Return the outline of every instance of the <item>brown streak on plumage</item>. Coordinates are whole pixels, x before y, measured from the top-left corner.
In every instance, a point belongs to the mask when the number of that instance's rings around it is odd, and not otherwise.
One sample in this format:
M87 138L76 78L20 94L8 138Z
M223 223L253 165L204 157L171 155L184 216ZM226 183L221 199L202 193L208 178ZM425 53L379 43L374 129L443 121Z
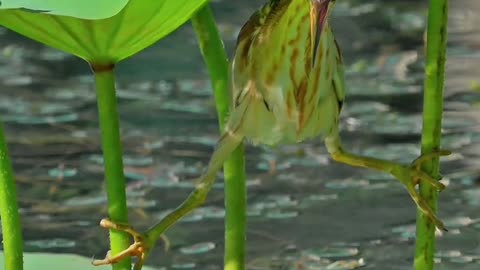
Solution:
M292 84L295 90L296 86L297 88L297 83L296 81L295 74L297 66L297 64L296 64L298 60L299 52L298 48L294 47L290 58L291 65L289 71L289 75L292 81Z
M296 40L294 39L292 39L288 41L287 44L289 47L295 47L296 43L295 45Z
M297 5L295 9L295 13L297 13L297 14L301 12L301 6L299 5Z
M309 96L306 97L309 103L311 100L315 95L313 94L318 91L319 91L319 83L321 75L322 67L321 61L318 61L315 66L313 71L312 74L314 77L313 85L309 92ZM318 50L318 54L317 56L319 60L322 59L323 55L323 43L320 43L319 46Z
M305 72L308 78L310 75L310 73L312 69L312 60L313 54L312 47L310 42L306 42L305 55L306 56L305 59L304 64Z
M297 27L297 29L296 34L294 39L289 40L289 46L293 47L290 59L291 64L289 72L289 74L291 78L293 87L294 87L294 92L298 86L297 78L296 77L297 67L297 63L300 59L299 60L300 53L299 49L296 45L300 43L302 38L301 33L301 27L300 23Z
M308 21L310 18L310 14L308 13L304 14L300 19L300 21ZM301 26L299 23L299 28Z
M295 93L295 95L296 103L300 105L301 106L304 102L304 100L308 84L308 82L306 78L303 78L300 83L296 86Z
M295 17L291 16L288 18L287 25L292 25L294 22L294 18Z
M306 107L305 98L305 97L307 90L308 84L308 80L307 78L303 78L301 82L299 84L296 90L296 101L298 109L299 114L298 119L299 126L298 129L299 131L303 129L305 123L307 118L304 117L304 111Z
M275 76L278 69L278 65L276 61L274 61L271 68L267 73L266 78L266 82L265 80L266 85L273 85L275 82Z
M302 128L303 129L299 129L299 132L302 131L305 126L305 124L307 121L311 119L313 111L314 111L312 107L310 106L308 106L304 107L309 109L303 112L303 117L304 121L306 122L302 124Z
M292 119L294 110L296 106L295 105L295 98L293 92L294 91L288 91L287 104L287 115L289 119Z

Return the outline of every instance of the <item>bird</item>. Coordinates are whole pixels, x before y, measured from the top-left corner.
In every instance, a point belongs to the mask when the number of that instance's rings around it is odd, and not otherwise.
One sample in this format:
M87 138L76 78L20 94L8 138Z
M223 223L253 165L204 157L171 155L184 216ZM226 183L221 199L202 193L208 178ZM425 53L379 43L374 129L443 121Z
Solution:
M140 270L157 239L172 225L204 202L224 162L230 155L245 139L255 145L274 146L301 142L313 138L322 138L328 152L333 160L353 166L371 169L391 174L403 184L418 207L438 229L445 230L445 227L415 188L420 181L430 184L439 192L446 187L440 182L421 170L422 163L431 159L451 154L449 150L439 150L421 156L408 165L350 153L342 145L339 129L340 114L345 100L345 89L344 66L340 48L335 38L329 22L329 17L337 0L270 0L250 16L239 32L235 51L230 67L230 113L223 132L214 150L204 174L198 178L198 184L186 200L159 222L142 234L125 224L118 224L105 218L101 222L102 227L124 231L132 235L135 242L127 249L115 256L107 255L106 259L93 261L94 265L113 264L128 256L138 257L134 270Z

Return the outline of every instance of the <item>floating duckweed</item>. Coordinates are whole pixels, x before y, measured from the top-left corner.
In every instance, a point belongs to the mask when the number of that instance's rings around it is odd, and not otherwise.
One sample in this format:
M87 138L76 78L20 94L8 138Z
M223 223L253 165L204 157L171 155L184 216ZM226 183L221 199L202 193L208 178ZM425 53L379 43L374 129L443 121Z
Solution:
M457 149L467 145L471 145L472 144L472 140L473 134L471 133L467 133L462 135L455 134L455 136L451 135L452 136L446 136L442 137L442 146L443 144L446 149Z
M473 188L471 189L465 190L463 191L464 197L465 197L468 204L472 206L480 206L480 188Z
M295 165L305 167L318 167L322 162L312 157L307 157L305 158L293 158L289 159L288 165L289 166L286 168L291 167L291 165Z
M464 264L473 262L473 257L469 256L460 256L458 257L454 257L449 259L449 261L453 263Z
M386 112L390 110L389 106L386 104L374 101L364 101L366 102L359 103L355 103L351 104L346 108L348 113L348 115L355 114L373 114L381 112Z
M366 115L362 115L362 119L364 122L363 129L367 130L371 132L382 134L418 134L421 130L421 122L415 117L401 115L396 113L380 114L376 114Z
M385 173L369 172L363 174L365 179L368 179L370 181L386 181L390 182L391 181L387 176Z
M248 217L258 217L262 215L262 213L261 209L248 209L246 214L247 214Z
M365 189L370 190L384 189L388 188L390 184L388 183L374 183L376 184L371 184L365 187Z
M258 203L254 203L251 208L260 210L276 208L277 206L275 202L256 202Z
M192 255L205 253L214 249L215 247L215 243L211 242L203 242L205 243L200 243L185 247L180 248L179 251L184 254L188 255Z
M347 270L359 268L365 266L365 261L363 258L346 260L342 260L332 261L332 260L320 257L318 254L303 253L300 258L293 261L291 270L301 269L316 270Z
M91 197L74 197L67 200L63 203L66 206L81 206L83 207L88 206L92 206L105 205L106 201L106 198L100 194L99 195Z
M398 160L402 162L411 162L411 159L416 157L420 154L419 149L417 145L411 144L387 144L389 145L377 146L370 146L369 148L363 149L362 154L369 156L373 156L384 159L393 160Z
M225 184L222 182L217 182L219 183L215 183L212 187L212 189L224 189ZM195 184L194 184L195 186L197 185Z
M292 270L302 268L310 270L325 270L328 265L329 265L329 261L324 260L318 261L320 260L313 260L309 261L297 263L296 264Z
M71 136L75 138L87 138L88 136L88 134L86 130L76 130L71 132Z
M360 245L360 243L356 242L334 242L336 243L332 243L331 246L336 247L359 247Z
M271 169L271 164L268 162L265 161L261 161L257 163L256 167L258 170L265 171L270 171ZM275 166L275 170L278 171L283 171L290 168L292 164L289 162L283 162L281 163L276 163Z
M61 103L43 103L45 104L41 105L37 112L41 114L45 114L62 113L67 112L71 110L71 107L65 104Z
M61 61L67 59L65 58L70 58L73 56L59 50L55 50L51 48L45 48L45 49L41 51L38 55L39 58L43 60L54 62L55 61Z
M270 219L285 219L297 217L299 214L299 212L297 211L286 211L275 210L267 212L266 217Z
M467 176L462 177L457 181L463 185L468 186L473 186L475 182L475 176L471 175L467 175Z
M359 268L365 266L365 260L362 258L361 258L357 260L343 260L334 262L326 267L325 270L347 270Z
M70 113L61 115L40 116L36 116L16 115L7 115L2 118L6 122L14 122L20 124L26 124L37 125L46 124L65 123L72 122L78 120L78 115L75 113Z
M155 187L171 187L178 188L191 189L195 188L195 183L190 182L186 181L175 182L168 179L162 178L158 179L158 178L154 180L153 180L151 184Z
M151 185L151 186L160 188L171 187L175 185L177 183L175 183L169 179L165 178L155 177L157 178L152 179L150 183Z
M404 225L406 226L402 226L394 227L392 230L393 233L399 234L402 239L407 240L415 238L415 235L416 229L415 225Z
M298 201L294 200L292 200L291 196L287 194L279 194L277 195L269 195L267 198L267 200L274 202L278 207L289 207L298 205Z
M181 80L176 83L178 83L178 87L180 91L185 93L211 97L211 91L212 91L210 86L209 81L201 80Z
M441 258L450 258L459 257L463 254L458 250L449 250L447 251L440 251L436 252L435 256Z
M270 164L267 162L262 161L257 163L256 168L259 170L265 171L269 171L270 169ZM276 169L278 169L277 167Z
M303 198L296 208L297 209L304 209L312 207L312 206L320 201L325 201L334 200L338 199L338 194L313 194Z
M9 78L3 80L3 84L9 86L24 86L29 85L33 83L33 79L32 76L24 75L22 76L17 76Z
M138 180L143 181L148 180L148 177L146 175L138 173L128 171L124 173L125 177L125 178L134 180Z
M88 157L89 162L90 161L98 164L103 165L103 156L95 154Z
M71 222L76 226L82 226L80 227L92 226L92 222L88 221L84 221L78 220L80 221Z
M369 181L361 179L345 179L341 180L336 180L328 182L325 185L326 188L333 189L340 189L353 188L364 187L369 185Z
M153 159L152 157L148 157L128 156L123 156L123 159L124 165L131 166L145 166L153 164ZM96 154L89 156L88 160L98 164L103 165L104 161L103 156L101 155Z
M53 168L48 171L48 175L51 177L58 178L62 177L63 178L72 177L76 175L77 173L77 169L75 168L69 169L65 169Z
M191 143L203 145L208 146L213 146L217 145L218 137L206 136L177 136L171 139L173 140L173 141L181 143Z
M142 198L135 199L129 198L127 199L127 203L129 207L138 208L149 208L157 206L157 201L155 200L146 200Z
M145 166L153 164L153 158L151 157L147 157L129 156L124 156L123 159L125 165L132 166Z
M222 219L225 217L225 209L223 208L211 206L207 207L203 207L198 209L197 212L202 214L205 218Z
M333 200L338 199L338 194L313 194L307 197L308 200L316 201L320 201Z
M50 97L57 100L68 100L90 100L95 99L95 95L94 93L93 95L91 91L77 91L77 89L73 89L73 91L71 88L65 89L59 88L61 89L55 88L49 88L47 92L46 91L46 96Z
M196 264L192 262L189 262L185 263L176 263L171 265L172 269L194 269L196 266Z
M146 196L146 190L142 189L131 189L133 190L129 190L128 194L127 192L127 197L135 198L136 197L142 197L142 198Z
M76 246L75 242L71 240L67 239L59 238L54 238L54 239L34 240L30 241L26 241L25 244L30 247L40 248L44 249L57 248L71 248Z
M165 100L159 104L159 108L164 110L168 110L180 112L185 112L198 114L201 113L207 113L209 112L209 108L203 104L197 101L185 102L185 100L179 101L175 101L171 100L169 101Z
M201 214L196 213L183 217L185 218L181 219L181 222L195 222L203 220L204 216Z
M423 30L425 26L425 18L422 13L415 13L411 12L405 13L397 13L391 12L390 14L391 24L393 28L400 31L410 33L414 33L419 32Z
M353 247L327 247L325 248L321 248L308 250L307 249L306 254L310 254L316 256L320 258L345 258L354 256L359 254L359 250L357 248Z
M445 227L450 228L458 228L467 226L473 223L475 223L476 222L469 217L454 217L456 218L452 218L444 220Z

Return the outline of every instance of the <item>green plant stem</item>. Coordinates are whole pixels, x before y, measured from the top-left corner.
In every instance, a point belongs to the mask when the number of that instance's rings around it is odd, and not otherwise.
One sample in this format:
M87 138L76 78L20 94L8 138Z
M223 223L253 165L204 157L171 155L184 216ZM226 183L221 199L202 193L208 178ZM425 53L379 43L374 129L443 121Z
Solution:
M225 205L226 209L225 232L225 265L224 269L231 270L241 270L245 269L246 216L246 181L244 159L244 149L242 144L233 152L231 156L224 164L225 188ZM195 14L192 18L192 23L196 33L202 55L207 65L213 87L220 129L222 133L226 122L229 110L229 74L228 61L221 38L210 7L206 5Z
M122 150L119 127L119 118L117 108L115 89L115 82L113 70L113 64L110 68L99 68L95 75L100 126L101 130L102 147L104 159L105 173L108 202L108 213L111 220L120 223L128 223L128 211L126 203L125 180L123 171ZM123 232L110 230L110 241L112 256L129 247L130 243L130 236ZM129 257L112 266L114 270L127 270L131 269L131 260ZM96 68L92 65L94 71Z
M424 91L423 125L421 145L422 143L422 154L427 154L439 149L440 145L443 107L443 96L445 72L447 28L448 8L448 0L430 0L428 19L426 49L426 68ZM416 242L416 248L414 266L414 270L433 270L434 263L435 241L435 226L421 211L417 211ZM420 194L435 212L437 208L437 191L430 185L426 183L420 183ZM435 177L439 177L439 160L436 158L424 166L424 170Z
M5 259L5 270L23 270L23 247L22 230L18 208L16 187L4 133L2 123L0 123L0 213L2 229L4 255Z

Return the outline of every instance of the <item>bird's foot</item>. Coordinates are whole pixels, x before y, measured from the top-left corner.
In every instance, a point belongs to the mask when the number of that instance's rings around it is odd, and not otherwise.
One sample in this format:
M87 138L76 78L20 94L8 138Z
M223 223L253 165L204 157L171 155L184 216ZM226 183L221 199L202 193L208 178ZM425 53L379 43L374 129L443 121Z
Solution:
M133 237L134 243L132 244L126 249L117 254L112 256L110 250L104 259L98 260L93 260L92 264L96 266L102 265L113 264L117 263L123 259L127 257L137 257L137 261L134 267L134 270L140 270L142 267L151 249L152 249L156 239L153 240L149 239L147 235L139 233L130 226L125 224L115 223L108 219L101 219L100 226L107 229L111 229L125 232L129 234ZM168 249L168 240L162 235L162 239L166 245L166 249Z
M438 229L447 231L444 225L437 217L434 212L428 204L425 199L421 197L415 187L417 185L422 181L434 187L439 192L445 188L445 185L438 181L440 179L435 179L426 173L421 168L422 164L434 158L442 156L447 156L451 154L451 152L447 150L441 150L423 155L412 162L410 166L398 165L392 170L392 174L405 185L410 195L419 208L433 223Z

